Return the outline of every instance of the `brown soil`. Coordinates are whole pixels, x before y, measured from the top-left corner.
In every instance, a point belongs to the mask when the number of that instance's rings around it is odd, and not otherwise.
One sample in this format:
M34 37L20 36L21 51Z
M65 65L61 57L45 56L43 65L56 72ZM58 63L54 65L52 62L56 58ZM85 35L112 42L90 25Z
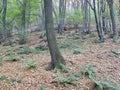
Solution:
M13 48L9 46L0 46L1 54L3 61L3 65L4 66L0 67L0 76L5 75L6 75L7 79L8 80L0 81L0 90L38 90L38 89L42 84L45 88L45 90L93 90L94 84L89 78L84 75L83 74L83 79L78 79L78 84L76 85L72 85L68 84L65 86L58 83L51 83L55 80L52 78L59 75L53 71L46 71L45 69L49 64L51 59L48 51L38 54L20 55L21 60L19 61L14 62L6 61L6 57L3 53L7 50ZM78 68L78 67L87 65L92 64L94 64L98 71L98 77L109 78L113 78L119 85L120 83L120 55L116 55L111 52L111 50L118 49L116 50L120 50L120 39L115 42L112 41L114 40L106 40L106 42L104 43L96 43L93 41L97 38L90 38L90 40L88 36L86 36L87 38L83 40L84 42L80 45L79 49L84 51L84 53L83 54L79 54L77 55L73 54L73 49L69 50L68 49L62 50L61 51L65 59L67 64L67 68L74 72L81 73L81 72ZM38 39L39 35L36 33L34 33L30 38L26 45L27 45L32 48L40 42L39 37ZM37 62L37 67L35 68L27 68L25 65L26 60L33 60ZM17 79L17 80L21 79L21 83L16 82L12 82L11 79Z

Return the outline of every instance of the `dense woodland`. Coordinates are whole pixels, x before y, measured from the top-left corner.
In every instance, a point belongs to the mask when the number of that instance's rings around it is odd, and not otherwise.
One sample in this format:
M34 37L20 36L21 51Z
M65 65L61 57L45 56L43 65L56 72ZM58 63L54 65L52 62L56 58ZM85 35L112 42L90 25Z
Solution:
M119 40L120 32L120 0L0 0L0 90L120 90L120 38Z

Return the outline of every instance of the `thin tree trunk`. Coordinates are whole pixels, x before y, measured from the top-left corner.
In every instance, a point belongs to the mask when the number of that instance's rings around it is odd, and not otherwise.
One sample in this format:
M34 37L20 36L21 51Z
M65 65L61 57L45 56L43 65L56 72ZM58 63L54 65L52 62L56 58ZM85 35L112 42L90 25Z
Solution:
M25 21L26 17L25 18L26 14L25 16L26 12L26 0L23 0L22 7L22 16L21 14L22 18L21 17L22 21L21 26L20 38L19 42L20 44L24 44L26 42L26 38L25 35L26 37L25 25L26 27L25 23L26 25L26 19Z
M26 0L23 0L22 11L22 22L21 26L23 33L25 30L25 20L26 22L25 18L26 8Z
M119 1L119 9L118 14L120 17L120 0Z
M2 9L3 7L2 18L3 29L2 32L2 41L6 41L4 40L8 37L7 36L6 23L6 16L7 4L7 0L3 0L3 5Z
M93 1L94 11L93 9L95 18L96 24L96 26L99 38L100 42L104 42L104 38L102 32L100 30L99 24L100 26L99 22L100 23L98 20L96 8L96 4L95 0Z
M86 0L82 0L82 4L83 12L83 23L84 21L83 26L84 26L83 31L85 34L89 34L90 33L89 28L89 8L88 4Z
M28 26L31 26L31 19L30 21L31 17L31 5L30 0L28 2L29 7L28 14L29 12L28 19Z
M59 0L59 18L58 29L58 33L62 34L62 33L64 22L66 9L66 0Z
M42 14L42 30L45 30L45 13L44 6L44 2L45 1L41 0L41 4Z

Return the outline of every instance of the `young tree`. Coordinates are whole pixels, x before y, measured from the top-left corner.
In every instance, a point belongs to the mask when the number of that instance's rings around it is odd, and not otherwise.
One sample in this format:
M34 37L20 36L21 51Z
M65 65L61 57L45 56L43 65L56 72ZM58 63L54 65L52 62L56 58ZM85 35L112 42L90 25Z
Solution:
M59 68L57 69L62 69L61 63L62 64L66 65L65 64L65 61L60 52L57 46L55 35L53 25L53 21L52 8L53 10L52 4L52 0L44 0L45 15L45 27L47 35L48 45L50 51L51 59L50 69Z

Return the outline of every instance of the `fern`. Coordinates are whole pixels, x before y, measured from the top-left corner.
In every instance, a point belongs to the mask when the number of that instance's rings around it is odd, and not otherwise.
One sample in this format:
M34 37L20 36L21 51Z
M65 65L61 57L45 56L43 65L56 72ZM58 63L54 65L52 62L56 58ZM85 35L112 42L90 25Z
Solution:
M95 69L93 64L89 64L91 65L87 65L84 67L80 67L80 69L81 69L83 74L86 74L90 77L96 73L97 73L97 70Z
M26 64L27 67L32 68L36 67L37 63L34 61L27 61Z
M55 80L63 84L71 84L76 85L77 83L77 79L73 76L72 75L68 76L70 75L66 76L61 75L60 77L55 78Z
M59 82L65 85L67 84L71 84L76 85L77 83L77 78L78 78L82 79L82 75L72 72L69 71L67 74L67 75L64 76L59 70L58 73L60 76L60 77L55 78L55 81Z
M110 90L120 90L120 86L116 83L117 82L112 79L107 79L105 80L104 80L100 83L103 85L107 87L109 87Z
M87 66L79 68L82 70L83 74L87 74L89 78L90 78L95 84L96 85L96 90L104 90L104 87L107 87L109 90L120 90L120 86L115 83L115 81L113 82L113 80L109 80L108 78L107 80L104 80L100 82L97 79L95 79L95 77L97 72L97 70L94 68L94 65L91 64L91 65L87 65ZM113 84L114 83L114 84Z

